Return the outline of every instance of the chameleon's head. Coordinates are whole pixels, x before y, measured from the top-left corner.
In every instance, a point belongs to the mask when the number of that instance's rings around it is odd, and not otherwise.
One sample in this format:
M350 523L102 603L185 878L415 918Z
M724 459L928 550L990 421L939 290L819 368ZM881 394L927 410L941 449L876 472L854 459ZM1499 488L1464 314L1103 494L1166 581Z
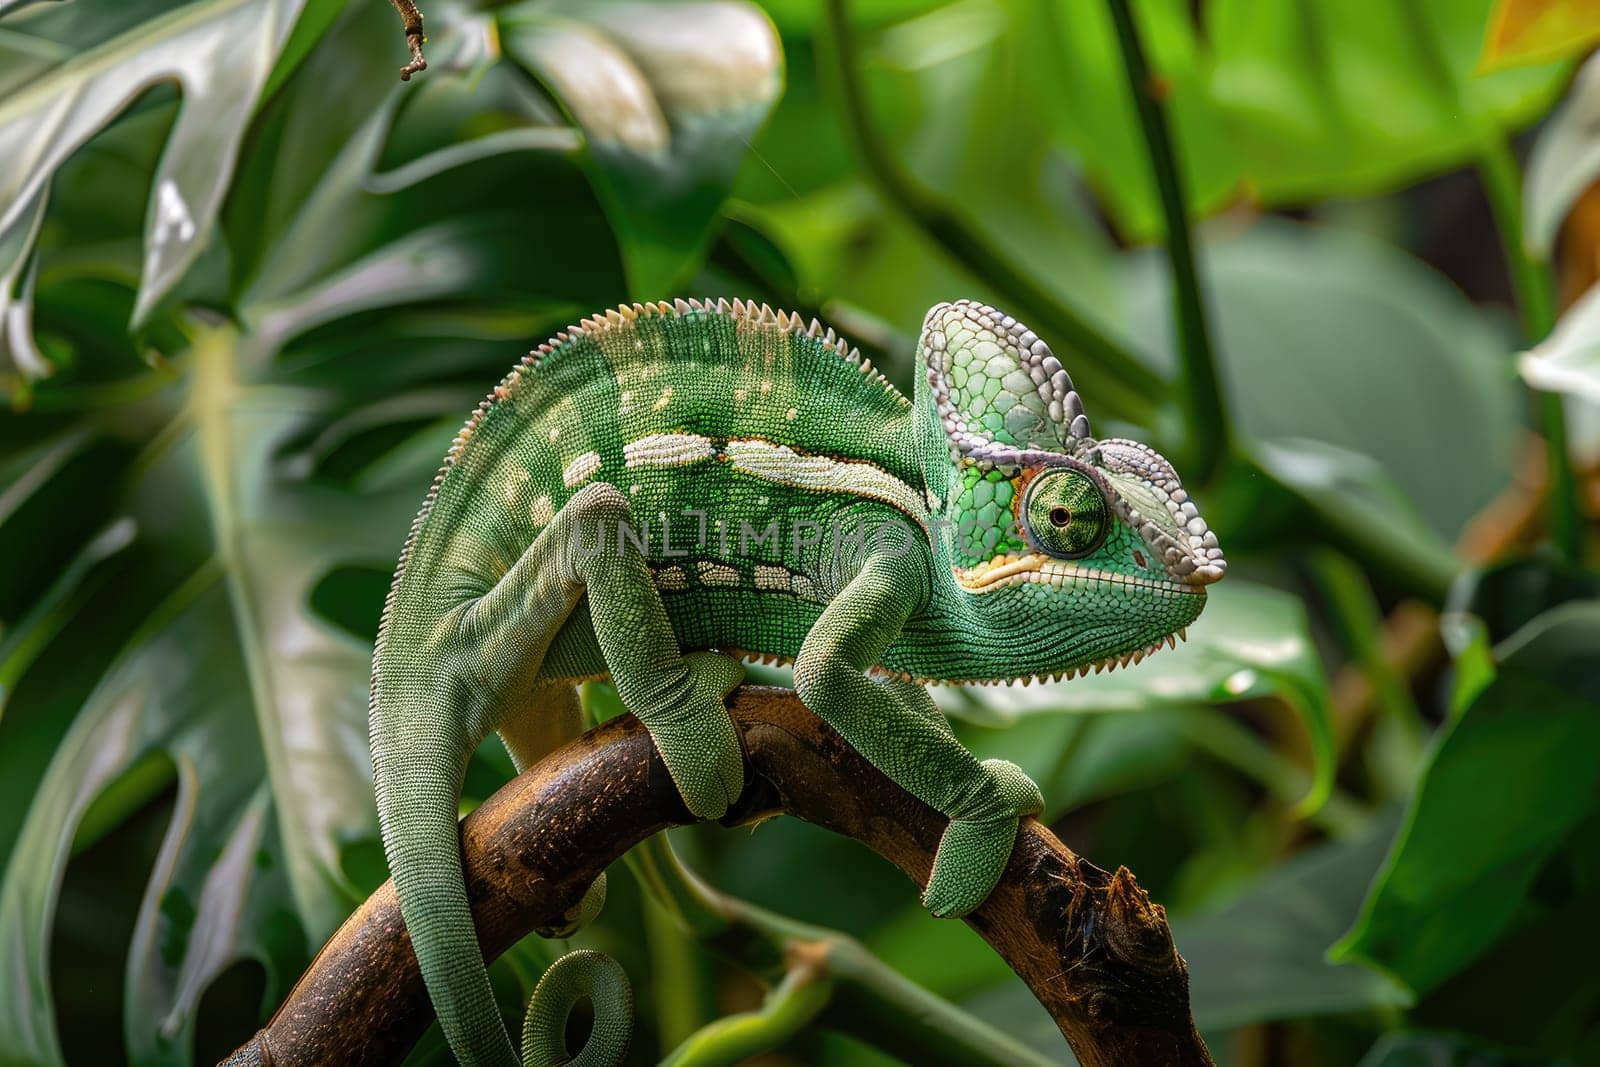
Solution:
M937 306L928 314L920 340L919 417L938 428L925 428L928 440L940 437L948 446L949 469L929 483L944 486L943 541L955 602L981 626L995 646L991 678L1049 676L1135 662L1181 633L1203 608L1207 585L1224 577L1226 559L1168 461L1148 446L1125 439L1095 440L1069 376L1042 340L1013 318L985 305L965 301ZM930 465L946 462L936 447Z

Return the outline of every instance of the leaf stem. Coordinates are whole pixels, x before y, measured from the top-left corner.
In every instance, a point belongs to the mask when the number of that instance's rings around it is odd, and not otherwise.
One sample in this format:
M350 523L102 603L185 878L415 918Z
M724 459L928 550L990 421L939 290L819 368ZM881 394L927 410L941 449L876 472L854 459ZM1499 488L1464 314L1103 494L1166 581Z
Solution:
M848 134L884 200L896 207L957 262L1002 293L1005 300L1041 333L1054 336L1079 358L1071 370L1082 390L1114 414L1147 424L1168 385L1120 343L1110 338L1044 288L969 221L959 207L925 186L901 165L872 122L860 77L860 57L847 11L847 0L826 0L826 20Z
M1554 326L1555 312L1551 281L1546 271L1528 255L1523 240L1521 177L1516 160L1503 136L1490 138L1478 161L1478 171L1495 219L1513 284L1525 341L1531 345L1543 339ZM1560 394L1537 393L1539 418L1546 445L1550 537L1564 560L1575 564L1581 558L1582 516L1576 479L1567 443L1564 408Z
M760 1009L727 1016L714 1021L692 1034L663 1061L663 1067L730 1067L760 1053L775 1050L806 1030L828 1004L834 992L833 983L813 961L802 959L786 973L782 981L769 993Z
M1162 103L1166 92L1165 83L1153 77L1127 0L1106 0L1117 34L1125 72L1160 198L1166 233L1166 247L1171 270L1182 375L1179 399L1185 434L1185 472L1201 483L1210 481L1227 455L1231 444L1231 425L1219 382L1194 255L1182 178L1174 143Z
M715 890L683 865L663 835L657 834L628 852L627 862L649 894L691 934L722 955L780 989L793 975L798 959L818 970L811 982L826 980L829 996L807 1018L911 1063L949 1064L964 1067L1038 1067L1050 1061L1010 1037L901 976L846 934L783 917ZM711 1033L712 1049L750 1032L777 1034L803 1003L769 1002L756 1016L778 1011L781 1017L752 1023L742 1017L735 1034ZM734 1061L706 1058L671 1060L681 1066ZM715 1021L688 1040L692 1043L721 1025ZM672 1055L685 1055L688 1042Z

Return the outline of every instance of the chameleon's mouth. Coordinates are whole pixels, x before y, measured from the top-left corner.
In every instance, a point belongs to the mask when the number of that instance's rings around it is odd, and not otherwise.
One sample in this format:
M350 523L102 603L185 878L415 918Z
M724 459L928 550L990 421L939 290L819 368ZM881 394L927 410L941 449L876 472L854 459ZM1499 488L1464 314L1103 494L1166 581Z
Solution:
M1061 559L1035 552L999 556L970 568L954 568L953 573L958 583L968 591L991 591L996 588L1027 582L1049 585L1056 588L1091 582L1102 583L1119 587L1156 590L1175 595L1205 596L1204 584L1189 580L1135 576L1086 566L1074 561Z
M994 678L937 679L915 677L908 674L898 674L875 668L870 672L875 676L889 677L906 681L916 681L922 684L970 686L1028 686L1034 683L1054 683L1128 666L1136 665L1163 648L1175 648L1178 642L1186 639L1186 626L1146 646L1124 653L1103 658L1057 672L1038 672L1014 677Z

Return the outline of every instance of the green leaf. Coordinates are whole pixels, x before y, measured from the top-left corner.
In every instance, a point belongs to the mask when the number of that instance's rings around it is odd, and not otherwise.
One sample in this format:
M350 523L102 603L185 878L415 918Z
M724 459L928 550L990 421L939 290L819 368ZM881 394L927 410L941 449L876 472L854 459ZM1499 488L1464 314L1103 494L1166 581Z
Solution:
M130 1052L139 1063L185 1063L188 1059L199 1000L210 980L241 955L261 959L278 990L354 902L338 866L341 844L374 831L365 724L369 647L311 613L310 592L322 575L339 565L385 557L399 544L418 495L413 487L381 496L358 496L293 477L278 458L288 443L323 416L330 399L320 392L241 383L236 367L257 364L225 331L200 335L180 418L147 453L131 498L141 540L191 562L192 571L123 651L76 718L33 800L0 885L0 963L17 992L0 1003L0 1046L20 1062L59 1063L48 974L49 931L57 888L77 824L98 795L127 770L159 751L177 765L179 800L130 948L126 1026Z
M547 6L524 4L503 11L500 22L505 51L548 87L585 135L588 168L621 240L631 290L639 299L658 298L681 282L706 247L712 223L755 136L782 90L782 47L771 24L757 7L735 0L665 3L611 2L570 6L571 16L555 13Z
M1279 438L1255 444L1251 451L1260 469L1296 498L1311 520L1307 525L1317 533L1315 539L1335 544L1360 546L1364 563L1380 567L1385 579L1400 587L1425 590L1438 598L1460 566L1451 545L1431 528L1395 484L1384 466L1370 456L1319 441L1300 438Z
M1336 959L1359 959L1381 968L1418 993L1434 988L1492 946L1509 928L1545 860L1595 808L1600 797L1600 764L1592 757L1600 743L1600 679L1593 653L1600 644L1600 600L1568 603L1541 615L1499 646L1500 672L1441 733L1384 868L1371 890L1358 921L1333 950Z
M1325 673L1308 633L1304 606L1296 597L1259 585L1232 578L1211 588L1202 616L1188 628L1188 638L1174 649L1161 651L1135 667L1112 670L1059 684L1006 687L1004 698L991 700L965 689L935 688L932 692L949 714L993 722L1043 714L1139 711L1271 697L1282 699L1304 720L1317 766L1312 789L1302 800L1302 811L1313 810L1327 798L1333 781L1333 750L1330 703Z
M1518 361L1518 369L1529 386L1544 391L1561 393L1593 403L1600 403L1600 285L1591 288L1565 312L1548 338L1523 354Z
M159 82L173 80L181 85L185 100L153 180L135 322L142 322L205 248L233 172L233 165L250 113L305 0L202 0L133 27L121 35L62 60L0 102L0 140L8 149L0 159L0 278L7 298L16 299L13 271L31 244L51 176L75 150L121 113L135 97ZM37 373L38 354L13 343L12 363L25 373ZM7 318L21 317L14 306Z
M1266 873L1230 903L1208 914L1179 917L1173 921L1174 939L1190 968L1191 1005L1197 1025L1207 1032L1284 1019L1408 1007L1412 999L1407 991L1383 975L1363 968L1335 965L1325 960L1326 947L1346 929L1360 906L1369 882L1384 856L1395 822L1388 818L1366 828L1358 837L1319 846Z
M1370 195L1398 188L1425 174L1445 171L1477 157L1486 141L1537 119L1565 81L1564 64L1479 75L1475 69L1491 0L1425 0L1404 4L1354 4L1341 0L1219 0L1204 6L1201 27L1185 2L1157 0L1135 6L1137 21L1171 119L1192 211L1207 215L1242 200L1278 207L1334 195ZM1114 37L1102 4L1057 5L1040 0L1007 3L1012 30L1028 50L1028 87L1044 97L1055 143L1070 148L1121 229L1136 239L1160 234L1160 211Z
M1393 246L1352 231L1267 221L1235 237L1210 239L1203 246L1203 265L1222 374L1231 410L1244 437L1256 441L1311 439L1368 457L1383 470L1437 536L1453 542L1463 524L1489 502L1508 481L1520 429L1518 398L1509 386L1509 345L1505 336L1449 282ZM1174 366L1165 265L1152 255L1137 259L1127 322ZM1403 512L1386 517L1386 524L1405 523Z

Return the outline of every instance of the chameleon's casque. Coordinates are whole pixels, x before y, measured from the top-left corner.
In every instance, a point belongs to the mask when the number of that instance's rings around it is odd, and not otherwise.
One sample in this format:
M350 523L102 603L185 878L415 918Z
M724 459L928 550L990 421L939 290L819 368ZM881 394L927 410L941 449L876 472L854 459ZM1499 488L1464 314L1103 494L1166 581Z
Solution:
M722 700L741 675L733 656L793 662L800 697L897 783L951 817L924 900L938 914L960 914L980 904L1003 869L1020 816L1040 809L1038 790L1010 763L977 761L958 744L919 682L994 682L1065 675L1137 661L1175 638L1202 611L1206 586L1226 573L1224 556L1166 459L1137 441L1096 439L1067 373L1041 340L1009 316L970 301L935 306L922 327L915 396L907 401L830 329L736 300L625 307L584 321L533 352L496 387L460 433L404 547L374 659L372 734L381 819L405 917L451 1049L466 1063L514 1063L474 941L455 845L456 804L468 754L489 730L498 730L523 767L579 729L573 682L610 675L623 701L644 723L692 812L718 816L742 788L742 758ZM590 1043L596 1063L617 1057L626 1030L606 1020Z

